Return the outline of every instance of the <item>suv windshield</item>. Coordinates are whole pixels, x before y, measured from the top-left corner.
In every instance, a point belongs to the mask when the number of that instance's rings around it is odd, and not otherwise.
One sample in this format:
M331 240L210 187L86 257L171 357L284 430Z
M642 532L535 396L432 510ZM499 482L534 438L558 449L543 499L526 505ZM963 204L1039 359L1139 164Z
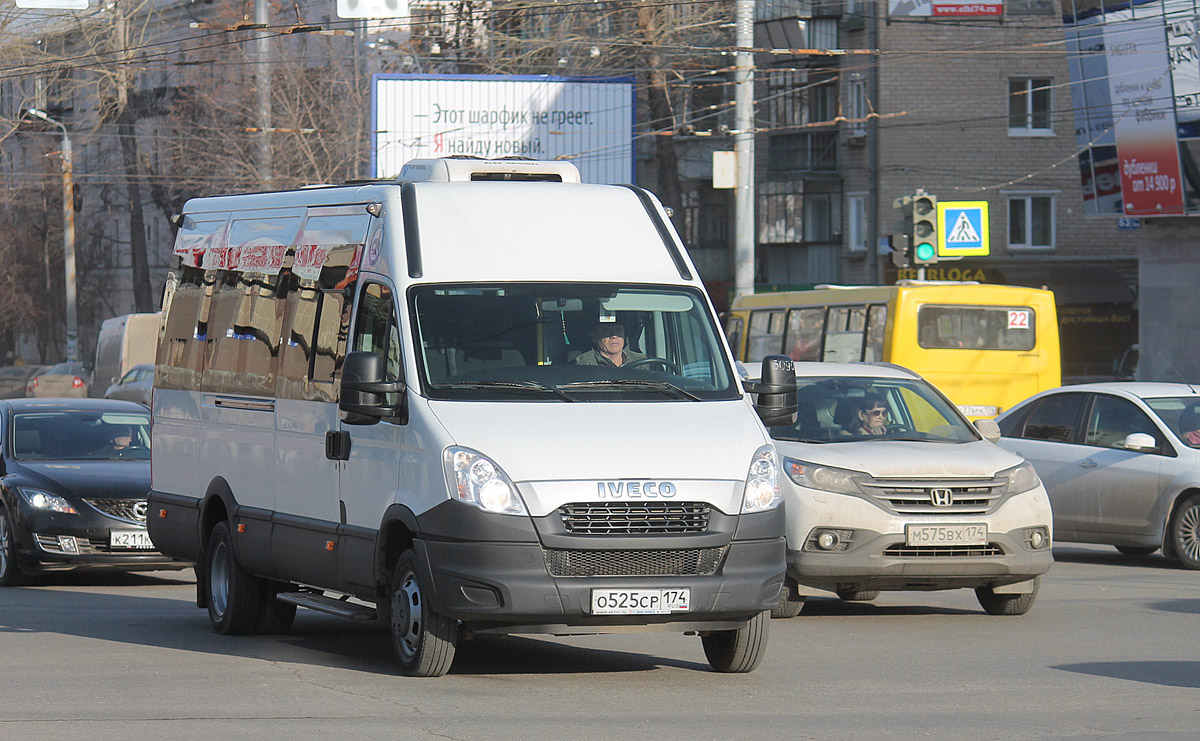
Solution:
M415 286L409 294L424 390L430 398L570 402L585 401L695 401L739 398L723 344L701 292L690 288L562 283L558 284L449 285Z
M74 411L50 411L15 414L13 422L13 458L25 460L148 460L150 456L150 418L148 414L120 412Z
M774 439L815 443L904 439L943 442L964 442L978 440L979 436L951 404L926 382L918 379L855 377L803 377L797 379L798 397L798 415L795 425L771 428L769 432Z

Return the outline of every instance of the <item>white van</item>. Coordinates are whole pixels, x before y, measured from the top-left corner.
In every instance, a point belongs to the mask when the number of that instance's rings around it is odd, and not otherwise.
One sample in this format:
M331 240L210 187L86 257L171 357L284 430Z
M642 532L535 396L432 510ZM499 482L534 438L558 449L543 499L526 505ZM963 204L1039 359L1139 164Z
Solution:
M110 386L118 382L137 364L154 364L162 321L162 312L128 314L103 320L98 336L89 395L102 398Z
M433 677L449 670L458 636L485 633L587 634L636 630L699 632L710 664L719 671L747 672L756 666L766 645L770 611L780 598L784 576L784 522L774 449L740 382L695 268L657 200L639 187L583 185L569 163L454 159L410 162L398 180L190 200L183 212L165 299L166 319L155 378L150 536L162 552L198 562L198 601L221 634L287 631L298 605L344 616L387 621L402 673ZM763 419L788 415L790 360L774 358L759 397ZM623 364L600 361L593 336L612 344L624 337Z
M972 588L986 613L1001 615L1023 614L1033 607L1042 575L1052 567L1052 512L1046 489L1030 464L996 445L1000 430L992 419L970 424L950 400L915 373L891 364L795 363L798 414L794 423L770 428L782 463L787 526L788 577L785 595L773 612L774 617L793 617L803 609L807 596L835 594L849 601L872 600L882 591Z

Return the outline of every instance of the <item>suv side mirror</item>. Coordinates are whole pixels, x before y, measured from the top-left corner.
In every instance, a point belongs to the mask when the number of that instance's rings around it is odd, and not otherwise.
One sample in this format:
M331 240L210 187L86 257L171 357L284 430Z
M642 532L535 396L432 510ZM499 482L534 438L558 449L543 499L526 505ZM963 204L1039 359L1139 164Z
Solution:
M1138 452L1154 452L1158 447L1153 436L1146 433L1131 433L1123 440L1123 447L1127 450Z
M974 421L974 425L984 439L994 444L1000 440L1001 436L1001 432L997 422L994 419L987 418Z
M403 381L384 381L385 367L383 358L374 352L358 351L348 353L343 364L339 410L346 412L345 423L359 425L374 424L385 418L394 419L401 424L407 423L406 386ZM399 394L399 403L392 405L385 404L385 394Z
M795 423L797 415L797 396L795 372L793 361L787 355L769 355L763 358L760 382L745 384L747 390L758 395L755 405L755 410L765 425L770 427L791 425Z

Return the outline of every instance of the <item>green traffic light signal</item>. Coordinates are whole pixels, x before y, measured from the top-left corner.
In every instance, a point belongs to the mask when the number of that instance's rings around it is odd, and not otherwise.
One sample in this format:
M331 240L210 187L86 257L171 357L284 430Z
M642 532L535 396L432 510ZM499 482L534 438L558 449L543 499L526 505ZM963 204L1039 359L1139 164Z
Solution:
M913 253L913 262L919 264L938 262L937 247L937 197L920 190L912 197L912 223L914 248Z

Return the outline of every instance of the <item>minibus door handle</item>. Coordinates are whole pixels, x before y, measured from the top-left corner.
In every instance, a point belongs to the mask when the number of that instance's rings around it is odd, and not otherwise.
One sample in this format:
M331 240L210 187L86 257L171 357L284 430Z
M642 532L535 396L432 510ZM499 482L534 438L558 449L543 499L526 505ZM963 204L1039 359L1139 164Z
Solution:
M331 430L326 432L325 441L325 454L327 459L338 461L346 461L350 458L351 440L350 435L348 431L337 431Z

